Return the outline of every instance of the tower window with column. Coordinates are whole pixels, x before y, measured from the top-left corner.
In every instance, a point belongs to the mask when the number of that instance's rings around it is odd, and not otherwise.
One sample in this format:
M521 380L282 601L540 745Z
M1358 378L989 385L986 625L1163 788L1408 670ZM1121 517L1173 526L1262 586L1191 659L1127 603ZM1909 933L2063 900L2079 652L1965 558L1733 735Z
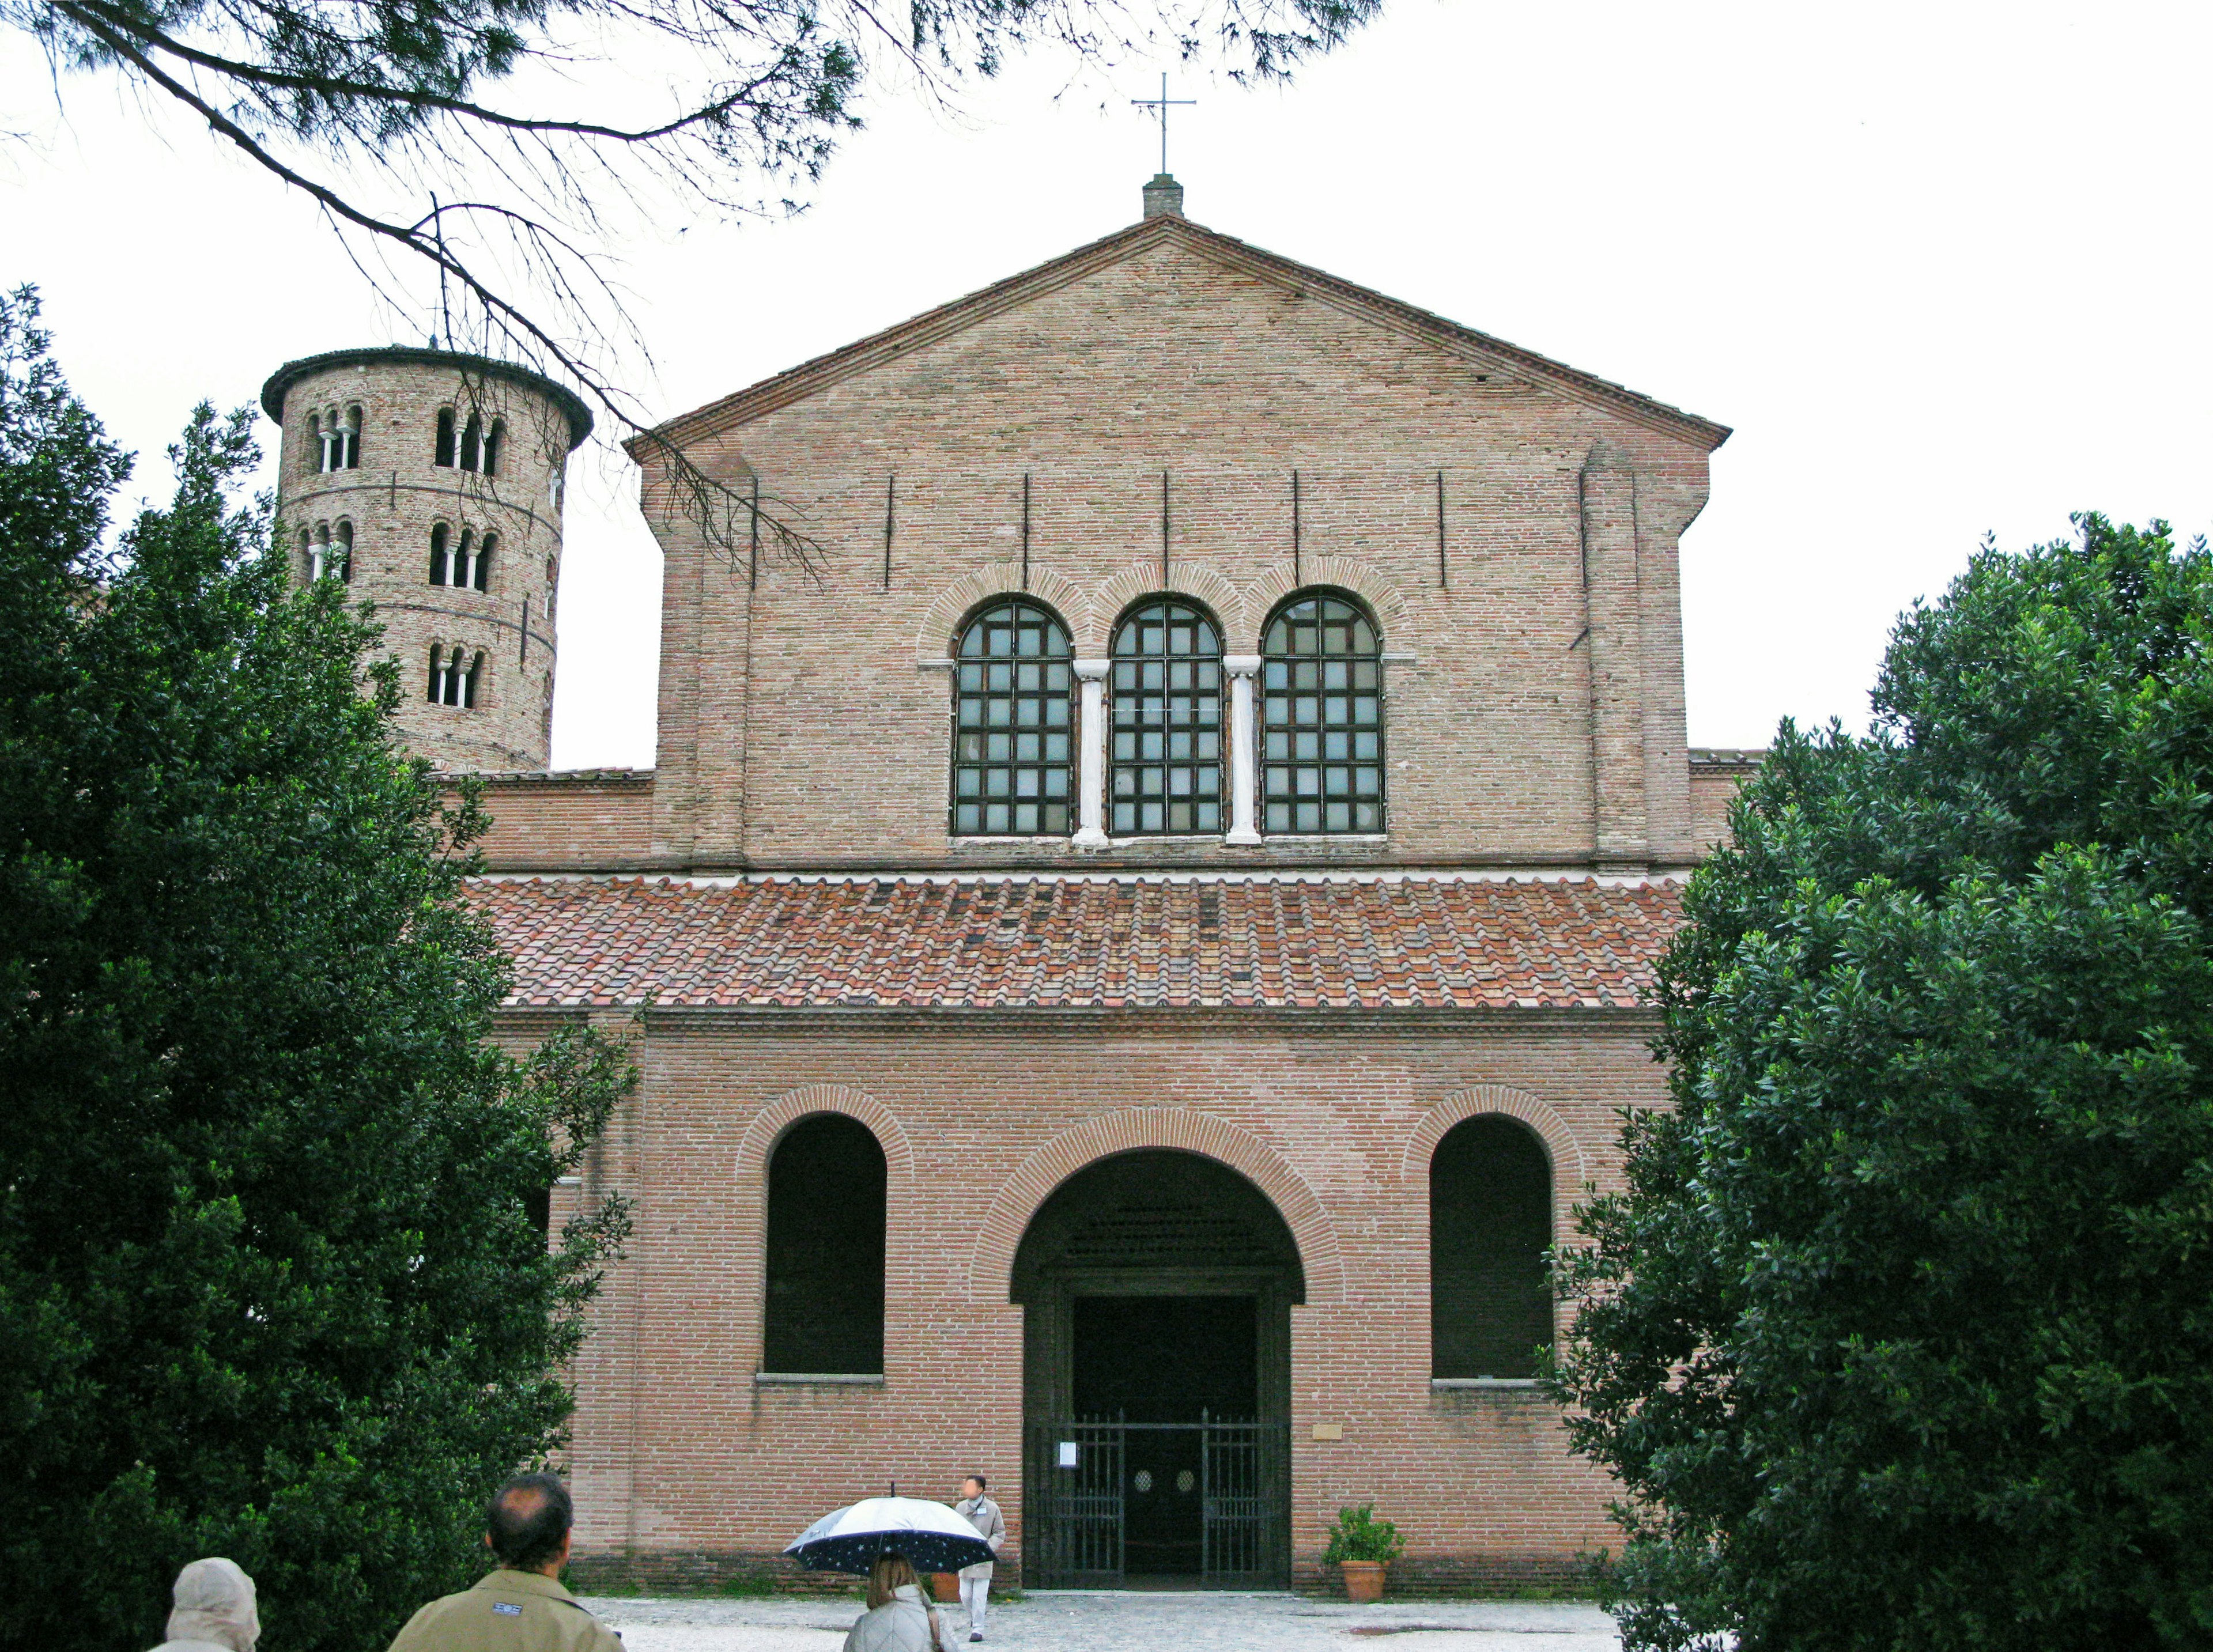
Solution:
M433 643L430 649L427 699L430 704L472 710L478 705L480 684L485 667L485 652L459 644L447 645Z
M1064 835L1072 827L1071 766L1074 706L1070 638L1064 625L1046 608L1028 600L1008 600L981 609L964 627L955 655L950 830L956 835Z
M1347 597L1325 593L1301 593L1279 607L1265 631L1262 673L1262 789L1264 829L1272 834L1375 834L1385 830L1381 635L1371 619Z

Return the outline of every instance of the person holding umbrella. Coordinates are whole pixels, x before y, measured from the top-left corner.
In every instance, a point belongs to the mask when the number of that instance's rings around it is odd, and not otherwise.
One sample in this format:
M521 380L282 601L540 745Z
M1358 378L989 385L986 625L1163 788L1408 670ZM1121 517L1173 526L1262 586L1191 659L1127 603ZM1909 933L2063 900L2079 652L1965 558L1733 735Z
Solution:
M888 1497L866 1499L821 1518L788 1546L785 1551L806 1569L862 1573L869 1576L869 1610L856 1624L845 1643L846 1652L946 1652L936 1613L922 1594L918 1571L952 1571L991 1558L992 1550L967 1520L942 1503L897 1497L895 1485Z

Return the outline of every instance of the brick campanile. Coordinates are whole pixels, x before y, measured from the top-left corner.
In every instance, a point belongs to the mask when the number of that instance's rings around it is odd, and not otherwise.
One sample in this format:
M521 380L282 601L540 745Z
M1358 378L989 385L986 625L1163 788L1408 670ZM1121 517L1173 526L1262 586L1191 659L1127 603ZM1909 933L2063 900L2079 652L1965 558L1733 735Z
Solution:
M358 601L371 602L402 673L399 723L411 747L444 770L515 771L546 768L557 655L555 626L566 457L591 431L591 412L573 393L533 371L485 357L399 345L329 352L286 363L264 384L262 407L282 428L277 506L298 578L338 577Z

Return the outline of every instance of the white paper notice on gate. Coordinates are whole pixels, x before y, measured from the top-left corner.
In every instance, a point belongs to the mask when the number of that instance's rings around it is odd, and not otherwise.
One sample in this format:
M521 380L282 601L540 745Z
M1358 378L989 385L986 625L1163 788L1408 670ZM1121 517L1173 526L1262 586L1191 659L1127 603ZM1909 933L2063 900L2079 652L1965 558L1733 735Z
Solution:
M1062 1468L1072 1469L1078 1466L1078 1442L1072 1441L1058 1442L1058 1466Z

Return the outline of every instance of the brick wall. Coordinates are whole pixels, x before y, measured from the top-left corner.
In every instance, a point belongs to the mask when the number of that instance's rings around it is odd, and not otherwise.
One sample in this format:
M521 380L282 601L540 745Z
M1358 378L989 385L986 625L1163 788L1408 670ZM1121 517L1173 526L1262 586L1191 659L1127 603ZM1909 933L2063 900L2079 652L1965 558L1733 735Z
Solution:
M1692 752L1689 774L1694 839L1701 853L1728 837L1728 809L1740 789L1757 768L1763 753L1759 751L1701 748Z
M539 773L508 773L481 776L482 804L493 823L481 843L488 869L496 872L634 869L649 860L654 777L651 771L607 770Z
M596 1154L583 1194L619 1190L636 1202L636 1234L598 1303L576 1375L580 1403L571 1460L586 1567L661 1578L759 1569L813 1517L896 1478L904 1490L947 1497L970 1468L990 1473L1021 1543L1021 1310L1008 1301L1009 1270L1028 1216L1065 1176L1107 1154L1145 1145L1204 1152L1238 1169L1271 1198L1300 1245L1308 1295L1292 1313L1293 1545L1299 1576L1314 1577L1326 1521L1340 1504L1373 1500L1411 1539L1401 1582L1449 1584L1564 1573L1578 1552L1609 1542L1604 1476L1565 1453L1555 1409L1529 1389L1433 1391L1430 1384L1426 1166L1436 1143L1459 1119L1492 1111L1522 1119L1544 1138L1553 1161L1556 1232L1584 1182L1613 1182L1616 1107L1662 1100L1661 1075L1645 1051L1650 1020L1634 1011L1471 1016L1239 1015L1199 1013L1106 1015L656 1014L641 1048L643 1083ZM861 1119L882 1143L889 1165L886 1370L881 1387L758 1387L766 1155L783 1127L825 1109ZM544 1031L544 1019L515 1014L510 1036ZM1337 1424L1343 1439L1315 1441L1315 1424Z
M1334 297L1240 267L1175 219L1156 219L1119 255L935 338L722 424L704 414L683 427L695 459L735 490L751 488L814 542L813 571L704 546L649 462L645 507L667 554L655 844L662 864L766 868L1003 863L1686 863L1697 852L1686 766L1675 542L1707 497L1706 442L1389 326ZM1230 653L1256 653L1270 609L1294 588L1326 583L1350 590L1376 613L1387 651L1389 841L1135 844L1085 859L1060 840L954 841L947 832L948 653L964 613L995 593L1022 587L1023 477L1029 477L1027 588L1069 621L1079 656L1104 654L1116 616L1135 598L1164 588L1189 594L1218 613Z

